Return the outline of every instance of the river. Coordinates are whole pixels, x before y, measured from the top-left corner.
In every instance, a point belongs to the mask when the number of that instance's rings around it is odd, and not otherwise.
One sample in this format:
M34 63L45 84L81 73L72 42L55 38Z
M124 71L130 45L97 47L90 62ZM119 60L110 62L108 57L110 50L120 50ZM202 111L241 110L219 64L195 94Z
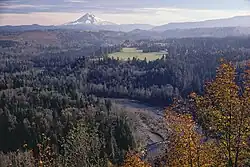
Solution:
M161 151L164 151L163 143L165 142L168 137L168 129L165 122L164 117L164 108L156 107L134 100L124 99L110 99L115 105L128 112L131 113L135 114L137 118L134 122L136 121L136 130L135 130L137 134L143 141L143 145L146 155L151 157L159 155Z

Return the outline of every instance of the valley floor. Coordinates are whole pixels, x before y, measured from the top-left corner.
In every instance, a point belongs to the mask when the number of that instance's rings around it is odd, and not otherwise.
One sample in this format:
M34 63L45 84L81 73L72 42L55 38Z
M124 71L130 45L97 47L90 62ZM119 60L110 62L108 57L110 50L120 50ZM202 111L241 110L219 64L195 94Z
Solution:
M115 107L121 108L123 110L127 113L128 113L129 118L134 124L135 128L134 132L136 136L140 139L140 142L142 146L142 150L148 155L145 157L150 158L150 159L163 153L165 146L163 143L167 140L168 136L168 128L165 121L163 116L164 112L164 108L153 107L144 103L139 102L139 101L124 99L111 99L115 105Z

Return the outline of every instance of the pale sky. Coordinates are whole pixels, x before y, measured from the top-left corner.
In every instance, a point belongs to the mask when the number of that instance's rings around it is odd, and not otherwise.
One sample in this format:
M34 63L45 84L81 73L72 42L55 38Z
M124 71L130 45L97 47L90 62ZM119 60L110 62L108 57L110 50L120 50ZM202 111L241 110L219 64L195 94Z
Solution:
M137 23L157 25L165 24L171 22L199 21L211 19L232 17L235 16L250 15L250 0L0 0L0 25L21 25L30 24L53 25L57 25L76 20L77 19L86 13L91 13L102 19L120 24L126 24Z

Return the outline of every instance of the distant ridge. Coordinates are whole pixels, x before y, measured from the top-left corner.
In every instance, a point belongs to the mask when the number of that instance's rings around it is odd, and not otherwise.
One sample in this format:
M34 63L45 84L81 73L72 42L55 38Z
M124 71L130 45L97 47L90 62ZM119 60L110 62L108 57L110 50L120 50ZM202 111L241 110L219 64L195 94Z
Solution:
M230 18L220 19L209 20L196 22L187 22L173 23L169 23L164 25L158 26L153 28L152 31L164 31L174 29L183 29L202 28L207 28L226 27L250 27L250 15L248 16L238 16Z
M208 32L207 28L211 28L215 31L223 31L215 28L224 28L228 33L229 31L229 27L233 28L233 32L237 34L248 34L250 25L250 16L238 16L230 18L210 20L197 22L170 23L165 25L155 27L151 25L147 24L116 24L99 18L92 14L86 13L86 14L74 21L66 23L62 25L54 26L44 26L35 24L31 25L9 26L0 26L0 30L9 31L16 31L35 30L58 29L73 29L87 31L102 31L100 30L113 31L130 32L133 34L143 34L143 37L152 36L152 34L158 36L158 33L151 33L154 32L164 32L170 30L176 30L175 32L184 34L191 33L191 31L182 31L180 30L199 29L201 35L200 29L204 29L205 32ZM207 33L203 36L210 36ZM173 31L168 31L173 33Z

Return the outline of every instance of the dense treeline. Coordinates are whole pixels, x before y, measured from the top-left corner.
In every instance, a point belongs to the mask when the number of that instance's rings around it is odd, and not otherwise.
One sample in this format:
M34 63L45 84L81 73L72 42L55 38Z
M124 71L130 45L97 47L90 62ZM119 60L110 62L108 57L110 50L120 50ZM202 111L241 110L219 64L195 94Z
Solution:
M108 101L101 102L98 98L90 96L74 96L63 95L58 92L27 87L19 88L10 90L2 91L0 96L1 116L1 121L0 130L2 135L0 141L0 149L5 152L13 151L19 148L22 148L23 144L27 144L31 148L36 148L36 145L42 141L44 135L50 138L51 142L59 154L63 148L61 148L62 141L79 120L83 120L89 127L99 132L99 140L104 141L107 155L119 153L119 149L122 151L133 147L134 143L131 130L126 121L126 118L113 113L111 110L111 103ZM112 152L111 147L116 147L116 153ZM120 136L116 136L118 132ZM113 159L119 162L118 159ZM111 132L112 130L112 134L108 135ZM117 146L113 146L114 143ZM122 155L117 157L123 157Z
M88 90L100 96L121 97L131 98L152 103L156 103L165 105L172 101L171 98L178 96L186 97L190 92L194 91L199 93L203 93L203 86L207 80L208 81L215 77L216 68L218 65L221 58L234 62L237 65L239 72L249 58L249 53L241 50L228 49L213 51L200 48L191 48L184 46L179 47L168 46L168 55L163 56L160 60L153 61L139 60L133 59L125 62L108 58L105 58L94 62L88 63L87 77L87 82L90 87Z
M15 54L11 47L1 51L0 80L0 135L0 149L4 154L19 149L32 149L32 153L36 160L47 161L40 156L42 152L39 144L44 144L44 140L49 141L44 147L50 148L57 158L51 158L59 161L61 156L66 160L61 163L67 166L74 162L81 164L89 163L89 165L106 166L109 160L114 164L122 163L126 152L130 149L135 149L137 144L133 132L132 125L124 114L118 110L113 108L111 102L100 98L102 97L123 98L133 99L157 105L169 105L175 97L184 98L193 90L201 95L204 91L203 84L215 77L217 67L221 58L232 61L240 72L244 71L244 65L250 59L249 46L249 40L244 38L224 39L203 38L201 39L185 39L161 41L155 42L152 46L146 45L141 41L137 41L138 48L146 51L146 48L153 47L149 51L166 49L169 53L156 61L139 60L135 58L127 61L122 61L107 57L108 53L116 52L121 49L119 45L102 46L96 45L86 45L78 50L71 50L56 52L52 48L37 55L31 55L27 53L21 53ZM73 157L89 149L84 159L80 162ZM239 74L238 80L241 84L242 78ZM158 45L163 42L167 43L163 46ZM4 159L10 158L8 153ZM88 136L87 140L84 136Z

